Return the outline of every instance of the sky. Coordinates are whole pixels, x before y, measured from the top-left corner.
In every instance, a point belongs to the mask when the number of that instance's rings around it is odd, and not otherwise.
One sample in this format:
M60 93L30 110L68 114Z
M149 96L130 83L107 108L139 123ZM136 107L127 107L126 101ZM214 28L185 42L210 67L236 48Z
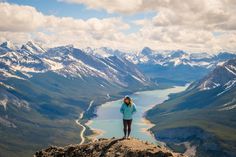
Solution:
M216 53L223 51L236 52L236 0L0 0L0 42L11 41L16 44L23 44L30 40L36 42L46 47L58 46L72 44L76 47L80 48L93 47L91 48L108 47L128 51L137 51L145 47L149 47L155 50L175 50L179 49L191 52L201 52Z

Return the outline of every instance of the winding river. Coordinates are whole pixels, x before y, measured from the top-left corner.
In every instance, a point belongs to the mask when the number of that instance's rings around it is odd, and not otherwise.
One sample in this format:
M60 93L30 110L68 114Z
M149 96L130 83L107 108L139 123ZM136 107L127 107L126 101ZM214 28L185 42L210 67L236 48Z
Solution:
M144 117L147 110L150 109L156 105L161 103L169 98L168 95L172 93L175 93L180 92L186 89L187 85L185 86L176 86L172 88L165 89L161 89L149 91L145 91L137 92L129 96L133 99L133 100L137 107L137 113L135 113L133 120L131 136L134 137L153 143L158 143L151 133L151 132L147 131L154 125L144 118ZM118 138L123 136L122 116L120 112L119 111L122 102L122 98L121 100L112 101L102 104L97 110L97 117L91 120L87 125L88 126L93 130L97 132L99 133L95 135L95 138L107 138L116 137Z

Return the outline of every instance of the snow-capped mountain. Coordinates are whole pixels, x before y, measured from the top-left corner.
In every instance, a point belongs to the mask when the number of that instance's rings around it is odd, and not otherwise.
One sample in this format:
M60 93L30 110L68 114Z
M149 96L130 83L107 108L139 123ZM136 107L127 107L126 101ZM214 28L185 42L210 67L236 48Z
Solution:
M45 132L53 138L49 139L56 139L60 136L75 135L70 137L70 141L73 140L78 141L76 132L80 130L77 125L72 125L78 116L89 108L89 112L85 112L84 117L87 119L94 115L94 111L98 105L108 101L108 99L116 99L135 91L147 89L155 89L159 86L164 88L178 84L184 84L187 82L195 80L209 72L214 65L222 65L228 58L236 55L228 53L223 53L219 55L209 55L205 53L193 54L189 54L183 51L166 51L160 52L145 48L141 52L130 53L103 47L99 49L88 48L83 50L76 48L71 45L49 48L46 49L42 46L33 42L29 42L19 47L9 42L0 45L0 125L4 127L4 132L1 132L2 137L12 137L10 138L0 138L0 142L7 142L10 149L12 145L25 150L26 143L19 143L19 141L30 143L27 147L31 146L35 136L42 141L36 141L39 143L49 143L48 138L45 138ZM227 99L224 103L218 110L230 110L235 109L235 100ZM219 99L230 93L232 88L229 88L234 81L225 83L230 90L227 92L226 88L217 92ZM229 65L226 67L235 72L234 68ZM23 130L27 127L28 132L17 130ZM89 105L91 101L95 101L92 106ZM192 98L180 100L196 100ZM211 90L199 91L197 92L207 92ZM56 135L55 132L62 132ZM199 100L203 100L200 96ZM235 93L230 94L235 96ZM207 95L207 98L211 96Z
M83 49L86 53L95 55L99 57L116 56L120 56L124 57L135 64L144 64L159 65L168 67L169 66L173 66L173 67L186 65L184 66L199 67L203 67L207 68L212 69L218 64L225 61L236 57L236 54L225 52L221 52L218 54L214 55L209 54L205 52L193 53L188 53L182 50L168 51L155 51L148 47L144 47L140 52L135 52L129 53L105 47L101 47L103 48L94 49L90 48Z
M36 72L43 72L48 69L48 65L45 63L37 56L31 52L26 50L20 49L14 50L7 47L7 50L6 48L0 49L2 50L0 54L0 65L1 65L0 69L3 74L7 76L14 76L14 72L17 71L19 71L23 73Z
M36 135L41 139L46 139L37 143L49 143L45 137L45 133L49 134L53 136L55 132L61 131L66 134L59 134L65 136L81 130L74 122L80 114L89 109L84 115L85 119L93 116L96 106L101 104L111 99L120 98L129 93L144 89L152 89L158 86L154 83L139 70L138 66L129 61L124 57L112 54L104 57L96 55L92 52L90 53L74 47L71 45L56 47L47 49L36 43L32 42L28 42L22 46L18 47L8 41L0 45L0 124L4 131L0 131L2 136L12 138L1 138L0 143L9 142L9 148L13 145L20 147L25 147L25 143L19 145L19 141L26 141L31 144L32 137ZM75 134L70 139L78 141L80 137ZM89 107L90 101L94 101L94 105ZM27 126L27 132L17 130L25 130ZM59 124L63 127L55 126Z
M3 76L8 77L14 77L23 79L26 77L31 77L31 73L44 73L50 71L61 75L65 77L78 77L82 78L91 76L105 79L107 81L115 83L123 86L127 86L127 82L124 80L134 80L143 85L147 85L149 81L145 75L156 81L163 78L169 80L176 81L176 79L183 81L191 81L201 77L215 67L222 64L228 59L236 57L236 54L227 53L227 52L216 55L210 55L206 53L191 53L191 54L181 50L173 51L155 51L147 47L144 48L139 52L130 53L105 47L99 48L93 48L79 49L75 48L71 45L63 46L47 49L40 45L31 41L28 42L19 48L10 42L8 41L0 45L0 61L1 67L0 69ZM187 77L179 76L179 74L187 75ZM22 75L17 74L21 71Z
M127 59L135 64L149 77L156 82L161 82L169 84L170 83L176 83L180 84L189 82L194 81L201 78L216 67L217 65L221 65L229 59L236 58L236 54L226 52L222 52L216 55L205 53L188 53L184 51L180 50L172 51L154 51L147 47L146 46L143 50L137 53L127 53L123 55Z
M226 62L222 65L220 65L216 68L209 74L200 81L198 87L202 90L207 90L221 86L228 90L230 88L236 85L236 59L233 59Z
M86 77L95 77L104 79L104 80L118 84L122 86L128 86L127 78L129 81L133 80L141 84L146 85L148 84L149 80L138 70L136 66L122 57L117 55L116 56L111 54L105 57L97 56L94 51L90 53L89 50L85 52L79 49L75 48L71 45L53 48L46 50L41 46L37 44L32 42L28 42L19 49L10 49L13 47L8 43L3 43L1 46L0 62L1 66L0 71L4 77L11 77L22 78L18 74L19 71L28 78L32 73L44 73L50 71L57 73L66 77L77 77L81 78ZM109 49L102 48L104 51Z
M133 63L138 64L148 64L166 66L173 66L171 67L182 66L201 67L210 68L214 68L218 63L223 62L229 59L234 58L236 57L236 54L226 53L228 52L222 52L216 55L211 55L207 53L188 53L184 51L180 50L172 51L154 51L147 47L145 47L140 53L134 54L126 54L125 56L133 61Z
M96 106L101 104L110 99L120 98L129 93L144 89L157 88L155 84L139 70L138 66L121 56L110 55L105 57L98 56L93 53L84 52L83 50L76 48L71 45L56 47L47 49L36 43L30 42L18 47L8 41L0 45L0 124L4 131L0 131L2 137L11 137L9 138L0 138L1 143L9 142L9 149L13 144L18 148L26 146L24 142L19 145L19 141L27 141L26 144L31 144L34 139L35 135L44 141L37 141L37 143L50 143L45 137L45 133L50 134L50 137L55 136L66 136L73 132L78 133L81 129L73 122L80 114L89 109L84 115L85 119L93 116ZM70 139L78 142L79 138L75 133ZM63 133L59 135L53 133L62 131ZM94 100L93 106L88 105ZM27 132L17 130L25 130L27 127Z
M117 50L114 50L110 48L106 47L96 48L87 47L87 48L81 50L89 54L91 54L100 58L102 58L112 56L117 56L122 57L128 52L124 52L116 49Z
M236 70L236 59L233 59L226 62L222 65L217 66L214 70L198 81L196 81L189 86L186 90L180 93L171 95L171 98L163 103L156 106L147 113L149 119L155 124L162 124L153 128L154 135L159 139L166 141L164 142L177 141L182 143L184 142L188 142L195 146L200 154L195 154L198 156L204 156L202 152L211 153L211 156L235 156L236 149L231 149L235 147L235 138L232 140L235 135L236 127L235 123L236 121ZM169 125L177 122L178 125L171 126ZM221 147L227 145L230 147ZM211 135L208 136L210 131Z
M18 48L14 45L14 44L9 41L5 41L7 42L2 43L0 46L1 51L4 51L5 48L5 51L14 50Z
M21 50L24 51L24 50L33 54L41 54L46 52L46 50L40 46L40 45L35 43L31 41L27 42L26 44L22 45Z

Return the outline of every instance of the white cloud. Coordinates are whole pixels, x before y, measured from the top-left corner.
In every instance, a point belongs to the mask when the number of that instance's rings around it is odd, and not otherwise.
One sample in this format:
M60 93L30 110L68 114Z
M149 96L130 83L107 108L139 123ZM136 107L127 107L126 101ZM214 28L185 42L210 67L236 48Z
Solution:
M129 13L136 12L136 10L139 10L142 5L143 1L144 0L128 0L130 1L124 0L58 0L58 1L71 3L84 4L90 9L103 9L110 13L116 12L125 13Z
M133 50L141 49L145 46L149 46L155 49L182 49L190 51L205 51L209 52L226 51L236 51L236 2L233 0L193 0L189 1L175 0L130 0L129 2L126 0L85 0L59 0L74 3L84 4L91 9L103 9L110 13L123 13L118 17L105 18L103 19L91 18L87 20L77 19L69 17L60 17L44 15L33 7L4 3L0 3L0 21L5 21L0 23L0 41L8 40L12 40L17 43L25 42L28 40L35 40L52 46L57 45L73 44L79 47L97 47L106 46L114 48ZM130 34L125 33L127 29L132 29L131 25L125 23L121 17L127 16L124 14L133 14L151 10L156 11L156 16L150 19L140 19L129 22L138 25L140 29Z
M89 9L101 9L105 10L109 13L120 13L127 14L125 13L133 14L141 12L148 11L152 10L158 13L155 19L155 24L160 26L175 25L190 25L202 28L202 27L210 29L214 28L225 29L236 29L235 25L236 4L235 0L185 0L187 1L179 0L119 0L98 0L100 1L94 0L59 0L57 1L72 3L82 4L86 5Z
M110 40L112 41L119 40L119 38L123 36L121 31L129 28L129 25L123 22L121 18L109 18L101 19L93 18L86 20L76 19L68 17L60 17L43 15L42 13L37 11L35 8L28 6L22 6L6 3L0 3L0 21L5 21L0 23L0 29L1 41L8 40L12 40L18 43L26 42L28 40L35 40L43 42L46 44L55 45L75 44L82 47L85 46L97 46L102 45L104 40Z
M6 3L0 3L0 22L1 20L0 26L0 30L3 31L20 32L24 32L33 31L35 30L44 24L45 22L44 16L39 12L37 12L35 8L27 6L23 6L13 5Z

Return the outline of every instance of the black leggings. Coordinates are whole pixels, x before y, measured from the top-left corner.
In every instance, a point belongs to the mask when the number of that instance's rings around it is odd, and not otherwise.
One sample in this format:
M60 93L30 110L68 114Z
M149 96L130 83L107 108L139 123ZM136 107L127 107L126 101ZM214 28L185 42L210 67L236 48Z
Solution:
M129 120L123 119L123 123L124 129L123 128L124 132L124 136L126 136L127 135L127 131L128 129L128 137L130 135L131 129L132 119Z

